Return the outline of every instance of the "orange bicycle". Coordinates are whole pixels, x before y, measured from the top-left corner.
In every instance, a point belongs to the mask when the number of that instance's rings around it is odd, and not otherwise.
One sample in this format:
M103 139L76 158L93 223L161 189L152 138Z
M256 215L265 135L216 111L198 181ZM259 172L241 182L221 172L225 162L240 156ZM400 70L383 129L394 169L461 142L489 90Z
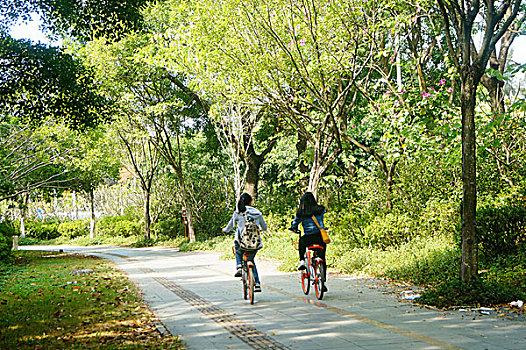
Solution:
M314 290L318 300L322 300L325 290L325 271L323 263L323 259L318 256L318 252L324 249L323 247L317 244L314 244L307 247L305 257L306 269L301 271L301 276L302 288L305 295L309 294L311 282L314 286Z
M254 289L255 285L254 270L254 264L252 261L248 261L248 252L243 252L242 274L243 290L243 295L245 300L249 299L251 304L254 304Z
M254 304L254 292L255 286L254 267L254 263L248 260L249 252L243 250L242 269L242 274L241 278L242 282L243 296L245 300L249 299L251 304ZM235 255L235 249L236 248L232 247L233 252Z

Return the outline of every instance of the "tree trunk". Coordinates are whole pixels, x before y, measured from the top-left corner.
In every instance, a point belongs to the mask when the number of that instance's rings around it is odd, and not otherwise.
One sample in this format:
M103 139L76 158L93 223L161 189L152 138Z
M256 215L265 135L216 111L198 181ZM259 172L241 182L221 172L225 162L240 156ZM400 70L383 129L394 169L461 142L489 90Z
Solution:
M150 191L146 190L143 190L144 206L144 218L145 224L144 239L149 241L150 237L151 222L150 211Z
M321 137L319 134L313 147L313 151L314 155L309 178L308 191L313 193L316 199L318 196L319 186L323 174L336 160L341 152L342 149L334 150L330 153L324 152L321 148L322 145L320 141ZM328 144L324 146L328 149L330 145Z
M179 182L184 205L186 209L187 213L187 222L189 241L192 242L196 242L195 232L193 226L193 207L190 203L188 199L185 182L183 174L182 163L182 157L180 145L179 133L176 129L177 153L177 158L175 166L175 171L178 177Z
M72 204L74 212L74 219L77 220L78 220L78 206L76 193L73 189L72 196Z
M389 168L386 174L386 206L387 210L391 211L393 207L392 202L392 195L393 177L395 170L397 162L398 161L393 161L389 167Z
M308 191L313 193L314 197L318 199L318 195L319 185L321 180L322 174L321 167L315 162L312 167L309 179Z
M94 190L92 188L89 193L90 209L90 238L94 240L95 234L95 226L96 222L95 211L94 194Z
M476 155L475 122L475 114L476 92L478 83L472 68L465 68L464 77L461 89L462 132L462 181L463 185L462 218L462 257L460 273L461 280L468 283L472 278L477 276L478 266L476 223L476 206L477 202L476 185Z
M261 164L261 159L253 155L248 155L247 164L245 187L245 192L251 195L255 202L256 198L257 200L258 192L259 172Z
M24 208L21 210L20 227L20 238L25 238L25 221L26 211Z
M26 234L25 229L25 220L27 212L29 200L29 193L25 194L24 194L22 207L21 210L20 229L21 235L20 233L20 238L25 238Z
M196 242L195 231L194 233L193 222L193 218L192 207L189 202L187 197L186 188L182 174L180 171L176 171L177 174L179 179L181 192L183 203L186 209L187 220L188 234L190 243L191 242Z

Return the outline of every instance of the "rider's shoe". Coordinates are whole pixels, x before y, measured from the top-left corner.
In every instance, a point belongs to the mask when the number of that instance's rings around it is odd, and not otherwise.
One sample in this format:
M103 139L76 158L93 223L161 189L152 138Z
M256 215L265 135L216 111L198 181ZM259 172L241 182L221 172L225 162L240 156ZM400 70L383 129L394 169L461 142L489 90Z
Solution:
M240 268L238 268L234 276L235 277L241 277L242 275L242 269Z
M262 291L261 287L259 283L258 283L254 285L254 292L260 292Z
M326 286L324 284L322 290L324 292L328 292L328 290Z
M299 264L297 269L300 270L305 270L306 268L305 262L304 260L300 260Z

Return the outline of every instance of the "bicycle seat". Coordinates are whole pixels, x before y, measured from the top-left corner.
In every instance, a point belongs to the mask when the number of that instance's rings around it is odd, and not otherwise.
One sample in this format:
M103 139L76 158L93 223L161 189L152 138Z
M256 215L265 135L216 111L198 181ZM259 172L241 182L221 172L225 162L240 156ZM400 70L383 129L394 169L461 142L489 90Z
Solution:
M315 245L308 246L307 249L323 249L325 248L317 244L313 244Z

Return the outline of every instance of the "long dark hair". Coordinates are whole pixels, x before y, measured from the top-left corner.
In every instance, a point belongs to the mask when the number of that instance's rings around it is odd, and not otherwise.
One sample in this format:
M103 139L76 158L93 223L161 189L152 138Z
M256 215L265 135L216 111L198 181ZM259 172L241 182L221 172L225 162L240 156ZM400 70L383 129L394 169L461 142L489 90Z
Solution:
M240 198L237 204L237 208L239 213L244 213L246 210L246 206L250 204L252 201L252 197L247 193L243 193L240 197Z
M310 217L314 215L319 216L325 212L325 207L322 205L318 205L314 196L312 192L306 192L300 199L299 207L298 208L296 214L297 217Z

